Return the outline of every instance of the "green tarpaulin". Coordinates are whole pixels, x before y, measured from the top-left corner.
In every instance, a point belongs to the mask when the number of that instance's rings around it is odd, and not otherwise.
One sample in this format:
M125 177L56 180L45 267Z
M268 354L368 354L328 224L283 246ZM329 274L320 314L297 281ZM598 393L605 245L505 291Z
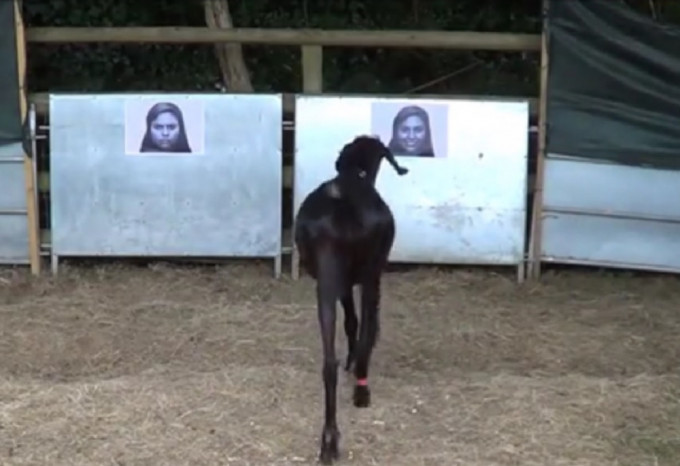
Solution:
M14 9L13 0L0 0L0 63L0 73L0 145L19 142L23 142L23 133L20 109L16 36Z
M550 0L548 15L549 46L548 111L547 152L616 162L629 165L640 165L680 170L680 27L660 24L634 11L619 0Z

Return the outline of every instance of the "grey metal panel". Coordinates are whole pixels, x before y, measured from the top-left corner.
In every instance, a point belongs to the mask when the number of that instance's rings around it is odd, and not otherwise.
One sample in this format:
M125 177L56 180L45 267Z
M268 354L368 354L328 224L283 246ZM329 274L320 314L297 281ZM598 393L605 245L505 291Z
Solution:
M29 253L27 215L0 215L0 264L24 264L28 262Z
M281 143L282 95L172 94L108 95L50 95L50 114L52 245L54 255L167 256L194 256L279 257L281 249L281 219L282 185ZM205 128L204 147L200 154L153 156L125 155L125 101L143 101L149 104L159 101L203 103Z
M0 189L2 193L0 196L0 216L7 210L26 210L26 198L23 161L16 162L0 162Z
M411 171L405 176L399 177L387 163L383 163L377 182L377 187L394 212L397 228L396 239L390 258L392 262L494 264L518 264L523 260L525 235L529 104L525 101L500 102L466 99L410 99L415 103L445 103L448 107L448 123L445 130L448 138L447 156L432 158L398 157L399 161ZM296 100L296 151L294 197L294 212L298 210L303 198L321 182L334 175L334 161L342 147L357 135L373 133L371 107L376 102L406 102L402 99L382 97L298 96Z
M23 162L23 145L19 143L13 143L0 146L0 264L26 264L29 258L28 243L28 231L26 209L26 198Z
M23 149L23 145L20 141L15 143L13 143L2 145L0 145L0 163L5 159L11 159L22 158L24 153Z
M542 260L561 263L574 263L649 270L680 271L680 205L677 201L680 196L680 173L642 167L626 166L551 155L545 162L544 201L542 227Z
M543 260L555 262L587 264L653 270L680 271L680 224L640 220L590 216L571 214L546 214L543 224Z
M545 164L544 201L544 209L557 208L565 208L644 216L680 218L680 172L676 171L595 162L582 159L552 158L554 154L549 154Z

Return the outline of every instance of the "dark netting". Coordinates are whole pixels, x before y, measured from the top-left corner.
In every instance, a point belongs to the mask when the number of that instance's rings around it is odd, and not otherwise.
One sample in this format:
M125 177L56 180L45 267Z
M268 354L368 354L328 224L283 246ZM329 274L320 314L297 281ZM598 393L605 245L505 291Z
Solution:
M0 72L0 145L22 141L23 137L19 95L18 81L16 35L14 9L13 2L8 0L0 0L0 60L2 64Z
M624 164L649 166L680 170L680 28L661 24L635 12L618 0L550 0L548 17L549 43L548 115L547 152L613 161Z

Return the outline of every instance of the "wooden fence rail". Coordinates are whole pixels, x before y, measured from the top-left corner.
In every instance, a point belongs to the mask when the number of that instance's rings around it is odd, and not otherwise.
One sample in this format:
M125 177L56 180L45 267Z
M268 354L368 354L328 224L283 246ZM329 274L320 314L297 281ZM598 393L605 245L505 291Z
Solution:
M524 51L540 51L541 43L541 36L537 34L525 34L465 31L357 30L279 29L242 28L224 29L200 27L42 27L26 29L26 40L31 43L150 43L177 44L209 44L230 42L243 44L315 46L330 47L380 47L403 48L433 48L467 50Z
M454 50L485 50L515 52L541 52L541 34L525 34L467 31L359 30L279 29L243 28L222 29L203 27L37 27L26 29L25 37L28 43L45 44L102 43L210 44L229 42L247 44L300 46L302 54L303 88L305 92L322 93L323 47L370 47L447 49ZM32 98L39 114L45 114L47 105L46 94L34 94ZM292 94L284 95L284 113L292 113L294 105ZM536 99L532 99L532 109L537 107Z

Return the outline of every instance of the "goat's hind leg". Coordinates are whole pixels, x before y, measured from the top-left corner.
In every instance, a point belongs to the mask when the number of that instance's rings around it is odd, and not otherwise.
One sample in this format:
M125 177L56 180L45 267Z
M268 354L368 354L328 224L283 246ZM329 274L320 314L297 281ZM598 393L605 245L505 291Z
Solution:
M355 371L356 382L353 399L355 406L363 408L370 406L371 396L368 381L368 370L373 349L375 345L379 329L380 277L376 277L362 284L361 301L361 323L357 351Z
M348 351L345 366L345 371L350 371L356 358L356 350L358 326L358 320L355 308L352 287L350 286L348 290L346 290L341 299L341 303L344 311L344 326L347 342Z
M339 457L339 450L338 446L340 435L337 425L336 413L337 409L337 375L338 363L335 350L336 302L339 296L336 290L336 285L328 276L334 274L327 270L321 276L317 286L318 315L322 339L323 355L323 377L325 396L325 417L320 446L319 461L323 464L330 464Z

